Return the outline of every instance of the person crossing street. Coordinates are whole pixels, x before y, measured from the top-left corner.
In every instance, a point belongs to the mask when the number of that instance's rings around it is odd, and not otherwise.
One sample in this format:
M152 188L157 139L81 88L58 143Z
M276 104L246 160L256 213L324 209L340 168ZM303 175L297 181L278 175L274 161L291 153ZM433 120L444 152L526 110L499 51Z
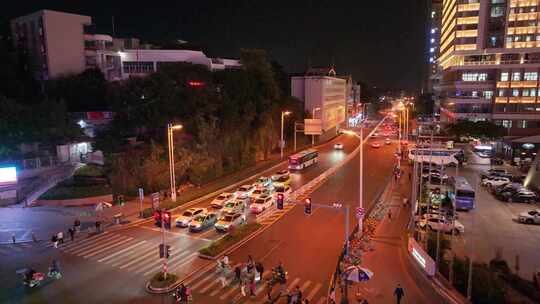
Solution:
M401 300L404 295L404 291L400 284L397 284L397 286L395 290L394 291L394 295L396 296L397 304L400 304Z

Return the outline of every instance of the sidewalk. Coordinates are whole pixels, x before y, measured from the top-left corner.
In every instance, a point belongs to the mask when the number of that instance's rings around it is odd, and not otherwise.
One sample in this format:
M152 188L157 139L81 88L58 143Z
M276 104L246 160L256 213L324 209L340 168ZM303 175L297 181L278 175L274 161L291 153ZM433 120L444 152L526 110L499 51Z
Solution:
M418 280L416 274L412 272L406 254L403 249L404 243L403 236L410 217L411 210L409 206L403 206L403 197L409 197L411 188L408 178L409 167L404 166L404 173L399 181L393 180L387 187L381 199L383 205L380 209L379 216L380 221L368 246L371 249L363 254L361 266L370 270L375 274L368 282L354 283L348 290L349 303L357 303L358 298L367 299L369 303L397 303L393 291L399 283L404 290L405 295L400 303L443 303L437 293L431 288L422 288L422 282Z

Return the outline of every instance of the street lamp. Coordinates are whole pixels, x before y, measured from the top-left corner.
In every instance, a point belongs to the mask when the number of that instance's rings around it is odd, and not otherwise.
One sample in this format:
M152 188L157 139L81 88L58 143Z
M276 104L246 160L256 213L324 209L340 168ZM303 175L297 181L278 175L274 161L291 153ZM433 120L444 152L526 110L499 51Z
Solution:
M167 126L168 143L169 163L170 182L171 200L176 203L176 190L175 181L174 160L174 153L173 132L176 130L180 130L184 127L181 125L174 125L170 123Z
M313 109L312 112L312 119L315 119L315 115L316 111L318 111L322 109L319 107L317 107ZM312 146L314 146L314 135L312 135Z
M280 154L280 159L283 159L284 143L284 117L292 113L289 111L282 111L281 114L281 134L280 149L281 153Z
M360 135L359 135L352 131L347 130L343 131L343 133L356 136L360 139L359 152L359 205L359 209L362 210L363 208L363 120L360 124ZM360 238L362 236L363 228L363 216L358 216L358 228L359 226L358 232Z

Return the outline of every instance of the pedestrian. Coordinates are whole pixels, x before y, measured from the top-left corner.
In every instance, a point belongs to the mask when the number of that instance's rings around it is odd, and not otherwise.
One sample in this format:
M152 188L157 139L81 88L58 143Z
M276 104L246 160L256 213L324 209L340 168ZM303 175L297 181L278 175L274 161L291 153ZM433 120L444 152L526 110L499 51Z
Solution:
M75 233L74 229L70 227L68 230L69 236L70 234L71 241L74 241L74 233Z
M396 295L397 304L400 304L401 300L404 295L404 291L400 284L397 284L397 286L394 292L395 297Z
M250 295L251 297L255 297L255 294L256 284L254 276L250 281L250 285L249 287L250 291Z
M298 284L290 294L290 303L293 304L299 304L301 303L302 293Z
M58 243L57 234L53 234L51 240L52 244L53 242L54 248L58 248Z
M101 225L100 221L99 220L95 222L95 226L96 230L97 233L101 231L100 227Z
M226 267L229 265L229 259L228 255L224 255L223 260L222 258L223 266Z
M407 198L403 198L403 207L407 207L408 205L408 199Z
M258 281L262 281L263 279L264 267L261 262L257 262L255 267L258 274Z
M31 234L33 242L38 242L38 241L33 231L32 230Z
M392 213L390 208L388 211L388 218L391 222L392 217Z
M411 172L408 173L409 181L411 181L412 177L412 176Z
M222 268L219 275L219 279L221 283L223 289L226 285L226 268Z
M63 236L63 232L61 231L57 233L57 238L59 243L62 244L64 243Z
M245 278L241 278L240 284L241 292L244 297L246 296L246 280Z
M80 231L81 223L79 219L75 219L74 224L75 231L76 233L80 233Z
M234 270L235 274L235 276L234 281L240 283L241 277L241 269L239 265L237 265Z

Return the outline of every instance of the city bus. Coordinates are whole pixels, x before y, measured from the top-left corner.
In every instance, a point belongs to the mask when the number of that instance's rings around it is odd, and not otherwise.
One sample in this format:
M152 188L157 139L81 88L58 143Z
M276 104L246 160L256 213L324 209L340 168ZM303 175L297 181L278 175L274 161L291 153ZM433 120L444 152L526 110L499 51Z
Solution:
M450 186L449 196L456 210L470 210L475 208L475 192L468 182L464 177L459 176L457 177L451 177L449 182Z
M432 163L438 165L442 165L446 166L457 165L463 162L464 156L464 152L460 149L434 148L433 149L425 148L414 148L409 150L409 154L408 157L411 162L417 162Z
M300 170L304 168L314 164L318 162L318 151L312 149L308 150L307 150L297 153L288 157L288 168L292 170Z

